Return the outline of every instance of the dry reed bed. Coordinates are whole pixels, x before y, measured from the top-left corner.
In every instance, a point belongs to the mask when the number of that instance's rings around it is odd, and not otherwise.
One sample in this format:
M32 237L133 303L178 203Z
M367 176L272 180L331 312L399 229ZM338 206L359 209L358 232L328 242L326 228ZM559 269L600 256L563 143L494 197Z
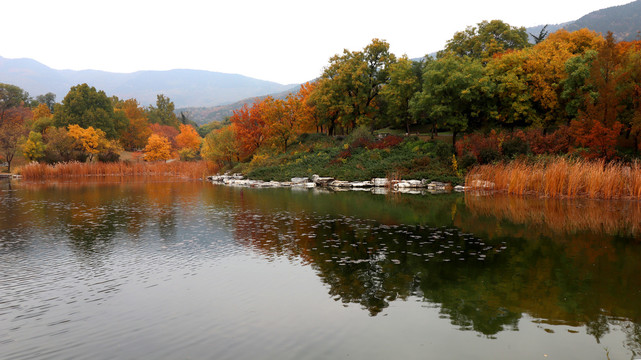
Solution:
M535 194L556 198L571 197L584 197L596 199L641 199L641 165L637 162L630 164L622 164L613 162L578 160L569 160L565 158L556 158L550 161L529 164L518 161L514 162L479 166L471 170L466 177L466 185L474 190L494 190L516 195Z
M24 180L38 180L58 178L98 176L173 176L194 179L202 179L210 174L215 172L211 164L205 161L189 162L176 161L168 163L161 162L153 163L128 163L124 162L106 163L90 163L70 162L51 165L39 163L31 163L22 167L19 172Z
M465 200L466 207L474 214L478 216L490 216L508 220L514 223L523 224L545 226L556 232L573 233L580 231L587 231L598 234L624 234L636 236L641 235L641 202L624 201L608 202L583 199L565 200L546 198L537 198L506 196L498 194L494 196L484 196L466 193Z

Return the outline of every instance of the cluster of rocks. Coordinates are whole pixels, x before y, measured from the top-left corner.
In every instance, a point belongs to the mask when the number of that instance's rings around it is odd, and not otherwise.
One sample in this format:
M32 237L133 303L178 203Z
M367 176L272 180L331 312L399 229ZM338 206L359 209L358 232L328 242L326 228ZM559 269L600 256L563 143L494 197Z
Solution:
M240 174L225 174L207 177L214 183L235 186L240 186L262 188L271 187L328 188L336 191L349 190L370 190L377 193L382 193L391 190L400 192L417 193L421 193L425 191L434 192L465 191L466 187L460 186L452 187L451 184L426 180L392 180L385 178L375 178L368 181L344 181L335 179L331 177L323 177L316 175L309 177L296 177L286 182L254 180L246 179Z

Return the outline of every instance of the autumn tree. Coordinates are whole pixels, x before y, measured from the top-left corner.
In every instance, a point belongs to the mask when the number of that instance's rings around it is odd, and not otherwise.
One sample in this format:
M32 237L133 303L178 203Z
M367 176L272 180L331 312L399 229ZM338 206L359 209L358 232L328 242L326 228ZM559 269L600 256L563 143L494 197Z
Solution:
M264 141L266 136L265 109L264 101L256 101L253 103L251 109L245 104L241 109L235 110L230 118L230 122L234 125L235 132L242 157L247 157L252 155L256 150L260 148Z
M20 105L3 110L3 117L0 123L0 153L7 164L9 173L11 170L11 164L18 149L20 140L30 132L27 126L27 121L31 119L31 110Z
M48 127L44 133L43 138L45 145L44 156L44 160L49 163L66 162L73 160L83 162L87 159L88 155L84 150L81 144L68 134L68 130L64 128Z
M120 135L120 142L125 149L132 150L144 148L148 139L152 132L147 118L145 109L140 105L136 99L130 99L118 102L115 107L115 111L124 114L128 120L128 126Z
M289 95L286 100L275 100L269 97L264 101L266 109L265 118L268 139L271 144L282 151L286 152L291 142L298 134L297 127L297 115L299 106L299 102L293 96Z
M10 109L15 108L26 105L30 100L29 93L17 86L9 84L0 83L0 125L5 119L6 111Z
M567 63L570 59L583 55L587 52L598 47L603 40L597 33L584 29L579 31L571 32L560 30L550 35L545 41L541 42L525 51L522 68L528 76L528 85L534 106L537 108L540 121L537 125L545 129L569 122L565 107L561 101L565 81L568 76L567 71Z
M226 164L230 167L232 167L234 161L240 161L241 147L235 132L235 124L211 132L205 137L201 151L201 156L206 159L222 165Z
M100 129L95 129L90 126L86 129L74 124L68 126L68 135L78 141L84 150L88 154L89 162L93 160L94 156L98 154L107 147L106 143L107 141L105 132Z
M483 21L475 26L468 26L465 31L456 32L452 39L448 40L445 49L437 55L440 58L449 54L461 57L467 56L472 58L486 61L496 54L504 52L507 50L522 49L530 46L528 39L528 35L524 27L517 28L499 20L494 20L490 21Z
M298 111L297 115L301 131L306 132L322 132L322 126L320 122L320 118L319 113L313 103L310 99L317 86L316 82L307 82L302 84L295 96L300 105Z
M149 138L146 146L144 150L143 149L145 161L165 161L171 159L171 145L168 139L162 136L156 134L152 134Z
M37 161L45 156L45 143L44 145L42 134L39 132L30 131L28 138L22 145L22 151L25 158L30 161Z
M98 91L93 87L91 87L86 84L81 84L71 88L63 100L61 105L57 105L54 114L54 122L57 127L66 127L70 125L77 125L85 129L89 127L103 131L108 139L114 139L128 126L126 117L116 116L111 100L107 96L104 91Z
M147 115L149 122L162 125L171 126L178 130L179 122L174 111L175 109L174 103L167 97L160 93L157 97L156 106L149 106L147 110Z
M588 149L585 157L592 158L602 158L608 160L614 160L616 153L615 146L619 135L624 125L617 121L607 127L602 121L590 119L583 119L581 120L574 120L571 122L570 131L577 144Z
M182 160L192 160L197 159L200 152L200 148L202 143L202 139L196 131L193 126L184 124L180 124L180 133L176 137L176 142L180 156Z
M486 94L485 99L485 110L491 114L490 119L498 120L499 124L511 128L518 126L528 126L533 124L542 123L533 100L529 81L529 75L523 66L528 55L527 51L509 51L504 53L495 55L492 60L487 63L480 84Z

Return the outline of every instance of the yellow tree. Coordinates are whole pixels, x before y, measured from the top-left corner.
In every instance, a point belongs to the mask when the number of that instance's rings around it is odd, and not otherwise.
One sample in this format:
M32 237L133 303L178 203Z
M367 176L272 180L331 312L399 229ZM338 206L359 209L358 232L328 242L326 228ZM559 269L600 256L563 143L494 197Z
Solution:
M165 161L171 158L171 145L168 139L162 136L156 134L152 134L149 138L146 146L144 149L144 161Z
M85 129L77 125L73 124L68 126L68 134L82 145L82 147L89 155L88 161L92 162L94 156L101 152L108 142L106 138L105 132L100 129L95 129L91 126Z
M297 119L296 115L299 102L290 95L285 101L279 99L275 100L269 98L265 100L267 110L265 116L265 120L267 127L267 140L275 147L283 151L287 151L288 146L297 134Z
M529 75L529 86L532 99L542 110L542 127L546 128L552 126L566 116L563 108L559 102L563 88L562 84L567 77L566 62L575 56L579 56L592 49L597 49L603 41L602 37L595 32L585 29L573 32L569 32L565 30L560 30L552 34L546 39L533 47L526 50L527 54L522 67L525 73Z
M210 133L205 137L201 151L202 157L206 159L222 165L227 164L232 168L234 160L239 161L241 150L241 145L238 141L234 123L231 125Z

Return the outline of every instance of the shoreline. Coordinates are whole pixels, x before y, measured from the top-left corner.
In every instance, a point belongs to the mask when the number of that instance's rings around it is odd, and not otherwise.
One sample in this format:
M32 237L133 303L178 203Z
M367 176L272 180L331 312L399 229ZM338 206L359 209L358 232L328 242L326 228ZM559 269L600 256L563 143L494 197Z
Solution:
M449 183L436 182L425 179L419 180L392 180L385 178L374 178L370 180L360 181L348 181L338 180L331 177L323 177L316 175L309 177L296 177L284 182L246 179L242 174L227 174L208 176L207 180L219 185L256 188L283 188L287 187L291 188L308 189L320 188L335 191L368 191L381 194L391 192L418 194L430 193L432 194L458 192L463 192L469 189L461 185L453 186Z

